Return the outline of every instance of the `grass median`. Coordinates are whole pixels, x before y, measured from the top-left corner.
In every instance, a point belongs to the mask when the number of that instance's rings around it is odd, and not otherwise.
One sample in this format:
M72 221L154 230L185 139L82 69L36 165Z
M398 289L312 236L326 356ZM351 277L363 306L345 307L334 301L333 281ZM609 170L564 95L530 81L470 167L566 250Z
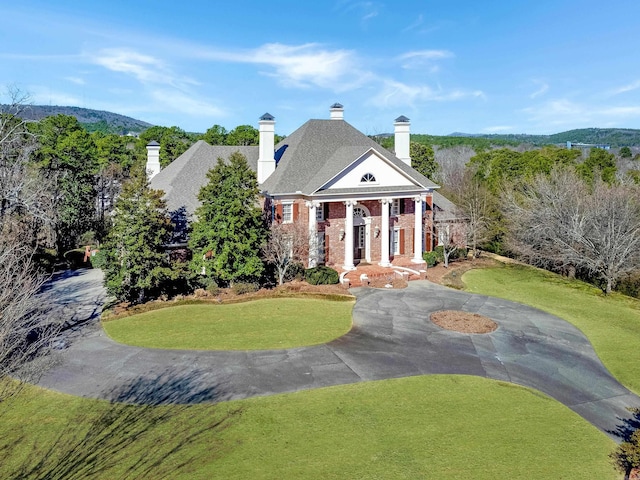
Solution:
M640 300L616 293L606 296L598 289L584 282L568 279L549 272L531 267L518 265L506 265L500 268L491 268L470 270L462 276L467 291L503 298L532 306L557 316L569 322L581 330L588 338L603 363L618 380L630 389L640 394Z
M326 343L347 333L352 325L351 313L354 301L336 301L302 298L268 298L233 304L215 304L207 303L177 306L151 311L125 318L103 322L103 328L111 338L121 343L151 348L195 350L236 350L281 349Z

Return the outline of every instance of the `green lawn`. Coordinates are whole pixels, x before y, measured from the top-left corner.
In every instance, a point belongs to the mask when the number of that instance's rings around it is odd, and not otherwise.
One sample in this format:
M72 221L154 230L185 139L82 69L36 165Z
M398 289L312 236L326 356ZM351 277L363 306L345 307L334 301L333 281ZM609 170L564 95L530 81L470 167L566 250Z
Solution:
M640 394L640 300L615 293L605 297L599 289L583 282L572 280L541 270L523 266L503 266L505 267L471 270L462 275L467 291L500 297L530 305L546 311L566 320L576 326L588 337L604 364L619 381L632 390Z
M170 307L116 320L103 322L103 327L110 337L121 343L153 348L209 350L281 349L326 343L347 333L351 329L353 301L336 301L302 298L270 298L235 304L201 304Z
M482 378L461 376L425 376L349 385L212 405L144 407L112 406L105 402L72 397L31 387L15 398L2 404L0 427L0 478L94 478L98 479L143 478L202 479L484 479L619 479L606 457L614 446L612 441L563 405L537 392L516 386Z

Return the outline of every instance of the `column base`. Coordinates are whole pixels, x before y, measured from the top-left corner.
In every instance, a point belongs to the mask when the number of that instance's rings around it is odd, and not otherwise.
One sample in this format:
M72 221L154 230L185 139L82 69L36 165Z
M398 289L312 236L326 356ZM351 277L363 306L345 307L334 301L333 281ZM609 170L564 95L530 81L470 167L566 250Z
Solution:
M412 258L411 261L411 263L419 264L423 264L426 263L424 259L422 258Z
M391 262L387 262L389 261L385 262L379 262L378 264L379 266L387 268L392 266Z
M343 270L350 271L356 270L356 269L355 265L343 265L342 268Z

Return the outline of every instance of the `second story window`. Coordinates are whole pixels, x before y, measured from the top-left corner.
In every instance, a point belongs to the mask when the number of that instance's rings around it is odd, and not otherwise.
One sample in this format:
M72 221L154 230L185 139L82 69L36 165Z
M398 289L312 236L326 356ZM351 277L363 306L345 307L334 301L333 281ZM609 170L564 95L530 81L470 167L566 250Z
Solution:
M374 175L371 173L365 173L361 178L360 182L363 183L376 183L376 179Z
M282 206L282 222L285 223L292 223L293 221L293 204L291 203L283 203Z

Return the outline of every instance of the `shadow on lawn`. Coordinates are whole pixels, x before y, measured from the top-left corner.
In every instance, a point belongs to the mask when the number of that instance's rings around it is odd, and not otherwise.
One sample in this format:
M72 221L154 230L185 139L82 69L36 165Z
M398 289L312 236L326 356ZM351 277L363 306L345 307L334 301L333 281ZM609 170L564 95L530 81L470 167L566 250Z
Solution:
M87 403L83 403L81 411L71 418L68 425L55 435L42 435L49 440L28 438L24 434L0 447L0 469L4 470L15 453L30 447L20 464L2 473L3 478L30 479L104 478L171 478L223 453L226 448L220 439L219 433L230 426L241 413L240 409L230 410L223 407L209 406L206 414L194 414L194 409L204 408L185 404L221 399L218 388L201 388L197 374L167 374L135 380L111 393L112 401L91 403L91 411L87 412Z

